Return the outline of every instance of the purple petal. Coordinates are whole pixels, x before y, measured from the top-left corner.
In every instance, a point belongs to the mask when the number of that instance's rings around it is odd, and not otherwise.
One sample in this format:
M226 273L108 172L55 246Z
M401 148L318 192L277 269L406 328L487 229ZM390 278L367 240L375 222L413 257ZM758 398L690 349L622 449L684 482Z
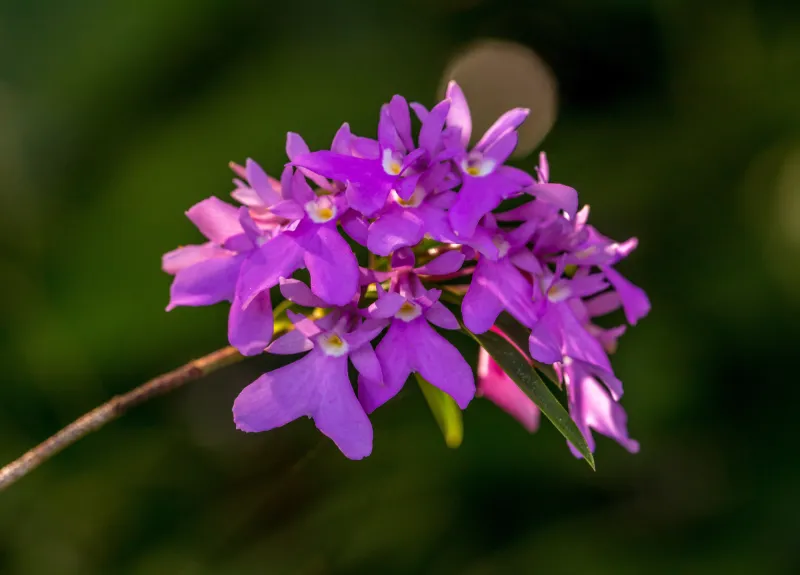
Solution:
M450 106L450 100L444 100L435 106L426 117L425 121L422 122L419 135L419 146L427 150L431 156L435 155L441 146L441 136Z
M361 374L362 377L378 384L382 383L383 377L381 367L375 351L370 344L361 346L350 352L349 357L357 371Z
M449 212L449 218L453 229L456 234L465 238L472 236L478 223L483 216L497 207L503 199L497 192L494 185L497 181L492 174L481 178L464 177L463 185L458 193L458 197Z
M454 233L446 211L423 202L423 204L415 209L415 214L422 222L423 232L438 241L449 243L459 243L459 239Z
M309 339L300 331L295 329L277 338L266 348L266 352L273 354L284 355L291 355L301 353L305 351L310 351L314 347L313 342Z
M357 460L369 456L372 450L373 430L370 421L355 395L348 376L346 359L344 357L328 360L335 366L326 366L318 376L320 380L320 398L311 415L318 429L325 435L331 438L344 455L350 459Z
M402 305L406 302L406 298L396 292L388 292L380 296L374 303L369 306L368 311L371 318L389 318L394 316L399 310Z
M419 275L442 275L454 273L460 269L465 259L464 255L460 251L452 250L442 254L416 270Z
M383 319L373 319L371 318L366 320L355 330L344 335L344 338L350 346L351 350L357 349L371 341L383 331L390 321Z
M411 134L411 120L407 101L402 96L396 95L391 100L389 104L389 111L396 130L407 150L411 150L415 148Z
M523 123L531 110L519 108L515 108L503 114L485 133L478 143L476 144L475 149L480 151L487 147L508 132L514 130Z
M561 333L563 355L586 362L608 372L612 372L611 364L606 353L600 344L586 329L578 320L569 305L564 302L549 305L548 314L552 314L557 320Z
M231 196L237 201L242 204L249 207L263 207L264 203L256 191L251 188L246 186L243 184L231 193Z
M621 305L621 301L618 293L614 291L610 291L599 295L585 302L586 309L589 316L594 317L605 315L618 309Z
M210 242L199 245L195 245L183 246L167 253L162 258L162 270L169 274L173 275L182 270L200 262L220 257L227 258L233 256L233 252L222 248Z
M424 122L427 117L429 113L427 109L424 105L414 102L410 103L411 108L414 112L420 122Z
M539 200L546 202L559 209L564 210L571 218L575 217L578 206L578 194L575 189L561 184L551 183L545 183L541 184L535 184L527 189L526 192L534 196Z
M425 318L431 323L444 329L453 330L459 329L460 325L457 319L453 313L439 301L436 301L425 313Z
M562 345L561 341L561 337L555 315L551 313L546 313L533 327L529 339L529 351L533 359L542 363L551 364L562 361L563 356L561 349Z
M306 214L302 206L294 200L283 200L276 203L270 208L270 212L277 216L291 220L297 220L301 218Z
M278 284L281 277L289 277L303 265L303 250L291 237L284 233L273 238L256 251L249 255L242 267L236 290L240 292L239 296L245 307L260 293Z
M350 207L368 217L373 215L384 207L389 191L389 187L383 186L376 187L368 185L357 184L351 181L347 183L346 193L345 191L347 201Z
M495 172L502 176L505 179L513 183L516 189L520 190L528 187L534 184L532 176L523 170L509 166L500 166L495 168Z
M370 251L381 256L387 256L399 248L416 245L423 237L424 233L421 220L417 218L411 210L400 209L394 211L390 211L382 215L370 225L368 232L367 246Z
M281 199L280 195L273 189L268 176L264 170L252 159L248 158L246 164L245 168L248 182L251 188L257 193L259 197L265 205L269 206Z
M542 266L538 259L529 249L522 249L509 256L511 263L518 268L533 274L542 274Z
M643 290L629 281L611 267L605 266L602 270L618 294L621 300L623 309L627 320L631 325L635 325L638 321L649 313L650 309L650 304L649 299Z
M319 371L320 354L310 353L301 359L263 375L243 390L234 401L233 410L235 424L238 429L247 432L262 432L282 426L300 417L310 415L313 405L318 399L315 388L318 383L313 376Z
M307 250L304 255L304 261L311 277L311 290L319 297L333 305L344 305L350 302L358 290L359 276L359 268L356 258L347 242L341 237L335 228L324 226L319 226L315 238L305 246Z
M383 375L383 382L375 382L366 378L360 377L358 381L358 397L365 411L370 413L393 397L399 392L412 370L410 361L406 330L408 324L399 320L394 320L390 326L387 332L377 347L376 351L381 367Z
M312 417L318 429L333 440L342 452L350 459L360 459L370 454L372 446L372 427L367 417L354 395L347 374L347 361L345 357L331 358L315 350L300 360L264 375L243 390L234 403L233 411L237 429L250 432L269 430L286 424L302 416Z
M477 274L477 270L462 302L462 315L464 323L469 330L478 334L486 332L493 326L499 315L503 310L503 304L490 288L487 281L479 280Z
M494 160L496 166L500 166L506 161L517 146L518 138L518 134L514 131L510 131L496 140L490 145L486 149L483 153L485 157Z
M280 290L282 295L287 299L299 305L307 307L328 307L325 302L313 294L311 290L306 284L299 280L293 279L280 279Z
M287 156L291 160L301 155L310 153L310 150L301 136L295 133L290 132L287 134L286 149ZM320 187L326 189L330 187L329 182L323 177L305 168L299 168L302 173ZM336 143L336 137L333 142Z
M350 130L349 124L345 122L337 131L332 141L331 147L331 151L341 154L347 155L351 152L352 134Z
M446 96L451 102L447 117L447 125L457 127L460 131L461 146L465 147L468 145L472 130L472 123L469 108L465 97L462 90L455 81L451 81L447 86Z
M198 262L177 272L170 288L170 302L165 310L169 311L179 306L205 306L233 299L237 280L243 260L243 256L213 258Z
M210 197L192 206L186 213L187 217L191 220L204 236L216 244L221 245L230 237L243 233L239 220L239 212L238 208L220 200L215 197Z
M286 314L294 326L295 330L301 333L307 338L311 338L317 335L323 331L323 329L328 329L328 326L321 326L317 324L322 322L322 320L315 321L312 319L302 314L297 313L287 308ZM331 316L326 316L325 320Z
M451 396L461 409L465 409L475 394L475 384L472 370L457 349L443 337L436 332L422 317L407 323L403 341L409 355L412 369L417 372L430 383Z
M291 198L298 204L302 206L310 201L314 201L317 197L316 195L308 184L302 171L298 170L293 175L291 183ZM285 189L283 193L287 193Z
M256 355L264 351L272 338L274 327L274 322L269 290L261 292L244 308L237 289L229 314L228 329L228 337L230 344L236 348L242 355L249 356Z
M339 182L346 182L351 181L371 187L386 188L387 194L393 179L384 172L381 161L371 159L359 158L323 150L302 155L294 159L293 163L298 166L307 168L321 175Z
M381 149L389 149L393 151L405 151L403 142L398 133L391 112L389 104L385 104L381 108L379 116L378 129L378 141Z
M367 242L369 222L360 214L354 210L349 210L340 218L340 222L346 233L359 244L366 247Z
M583 432L588 441L590 434L589 429L593 429L602 434L615 440L627 450L632 453L637 453L640 448L639 443L628 436L627 425L627 416L621 405L613 400L597 381L587 376L577 383L580 387L571 410L573 417L589 433ZM575 454L574 447L570 446Z

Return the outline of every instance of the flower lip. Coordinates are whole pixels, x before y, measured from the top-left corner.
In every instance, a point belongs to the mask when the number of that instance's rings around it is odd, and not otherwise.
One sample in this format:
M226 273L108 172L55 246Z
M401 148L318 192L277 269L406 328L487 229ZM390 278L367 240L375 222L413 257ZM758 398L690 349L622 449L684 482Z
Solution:
M503 238L501 235L496 235L492 238L492 242L498 250L498 257L502 258L506 256L510 248L510 243Z
M401 306L395 315L395 317L405 322L409 322L419 317L422 313L422 309L420 305L406 300Z
M420 206L427 195L426 191L423 187L418 185L409 199L405 200L393 189L391 193L392 199L399 205L405 208L415 208Z
M387 148L383 150L382 161L382 165L385 173L391 176L399 176L402 171L403 158L402 154L395 152Z
M571 291L568 286L563 283L555 283L551 285L547 291L547 297L549 301L555 303L563 301L567 299L571 296Z
M484 157L481 153L473 151L465 158L460 163L461 169L467 174L474 177L483 177L493 172L496 166L496 163L493 159Z
M335 218L337 214L337 209L335 205L326 198L321 198L316 201L313 200L306 203L304 209L312 221L319 224L328 222Z
M333 357L341 357L345 355L349 352L349 345L341 336L332 332L321 335L317 340L320 347L326 355Z

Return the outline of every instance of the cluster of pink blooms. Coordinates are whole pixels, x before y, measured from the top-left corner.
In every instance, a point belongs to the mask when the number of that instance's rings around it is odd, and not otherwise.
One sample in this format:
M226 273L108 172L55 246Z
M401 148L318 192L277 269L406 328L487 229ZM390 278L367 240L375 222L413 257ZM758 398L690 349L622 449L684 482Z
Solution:
M349 458L360 459L372 453L373 430L368 415L396 395L414 372L465 408L476 394L490 399L532 431L538 426L539 411L533 402L482 348L479 353L476 388L473 369L440 330L501 331L495 321L504 312L530 333L527 349L517 348L531 365L550 364L566 389L569 413L593 451L592 429L614 439L630 451L638 451L638 443L628 437L620 380L615 377L609 358L626 326L603 328L594 319L621 309L630 325L649 312L648 297L613 268L636 247L636 239L615 243L588 224L589 206L580 209L575 189L551 181L544 153L533 175L505 164L517 145L517 130L530 111L516 108L502 115L471 148L471 115L461 88L451 82L445 99L429 110L398 95L381 108L376 139L355 136L344 123L328 150L311 152L301 137L290 132L286 146L289 162L276 180L252 160L232 167L237 176L232 195L238 206L210 197L191 207L186 214L209 241L176 249L163 257L163 269L174 276L168 308L230 302L228 340L243 354L302 354L293 362L264 374L244 389L232 406L237 428L248 432L266 431L307 415ZM286 312L292 328L276 335L272 301L278 292L292 304ZM354 386L349 377L349 362L359 374Z

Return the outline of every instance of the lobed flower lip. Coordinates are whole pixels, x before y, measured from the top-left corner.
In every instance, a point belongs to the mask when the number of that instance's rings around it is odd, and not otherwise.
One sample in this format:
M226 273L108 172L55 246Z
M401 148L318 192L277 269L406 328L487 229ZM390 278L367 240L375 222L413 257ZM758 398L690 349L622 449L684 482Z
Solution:
M475 395L490 399L533 432L540 421L537 407L482 349L479 355L477 391L473 372L458 350L436 330L458 330L462 323L475 334L495 329L500 313L508 313L530 332L527 350L518 349L529 361L551 364L567 389L570 414L594 451L593 430L612 438L633 453L640 447L627 433L627 416L619 402L624 390L608 359L628 326L600 327L594 319L622 308L627 324L634 325L651 310L647 295L613 267L638 247L636 237L620 243L604 236L588 223L589 207L580 208L576 189L552 181L548 159L542 152L533 175L505 164L517 146L517 130L530 111L519 107L504 113L471 147L472 121L465 95L455 82L449 83L445 98L430 109L396 95L379 109L376 139L354 135L346 122L336 133L328 149L312 151L299 134L287 133L286 152L289 162L276 180L252 159L230 166L235 175L232 196L238 207L213 197L192 206L185 214L207 240L164 254L162 268L173 277L168 308L230 302L228 341L244 354L303 354L298 360L263 375L243 390L233 405L234 423L245 432L266 431L307 415L350 459L362 459L372 451L372 428L367 415L397 394L411 373L418 373L465 409ZM298 309L317 310L306 314L286 310L292 328L275 339L270 291L277 290ZM445 287L464 293L459 318L439 300ZM340 229L370 254L368 267L362 267ZM506 199L526 198L518 207L498 212ZM356 394L347 375L350 363L358 374ZM292 277L302 268L308 271L308 282ZM419 131L412 130L411 111L419 119Z

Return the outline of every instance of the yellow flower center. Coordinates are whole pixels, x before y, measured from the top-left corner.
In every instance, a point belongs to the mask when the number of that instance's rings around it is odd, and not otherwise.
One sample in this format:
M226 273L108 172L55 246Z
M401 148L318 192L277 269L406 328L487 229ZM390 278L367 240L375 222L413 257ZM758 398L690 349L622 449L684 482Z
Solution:
M323 207L318 210L318 216L320 219L329 220L333 218L334 214L332 209L328 207Z
M333 334L328 337L327 342L331 347L341 348L344 344L343 340L336 334Z
M466 170L467 173L472 176L479 176L481 172L480 167L476 166L469 166Z
M400 308L400 313L407 314L413 313L416 309L414 305L408 302L404 302Z

